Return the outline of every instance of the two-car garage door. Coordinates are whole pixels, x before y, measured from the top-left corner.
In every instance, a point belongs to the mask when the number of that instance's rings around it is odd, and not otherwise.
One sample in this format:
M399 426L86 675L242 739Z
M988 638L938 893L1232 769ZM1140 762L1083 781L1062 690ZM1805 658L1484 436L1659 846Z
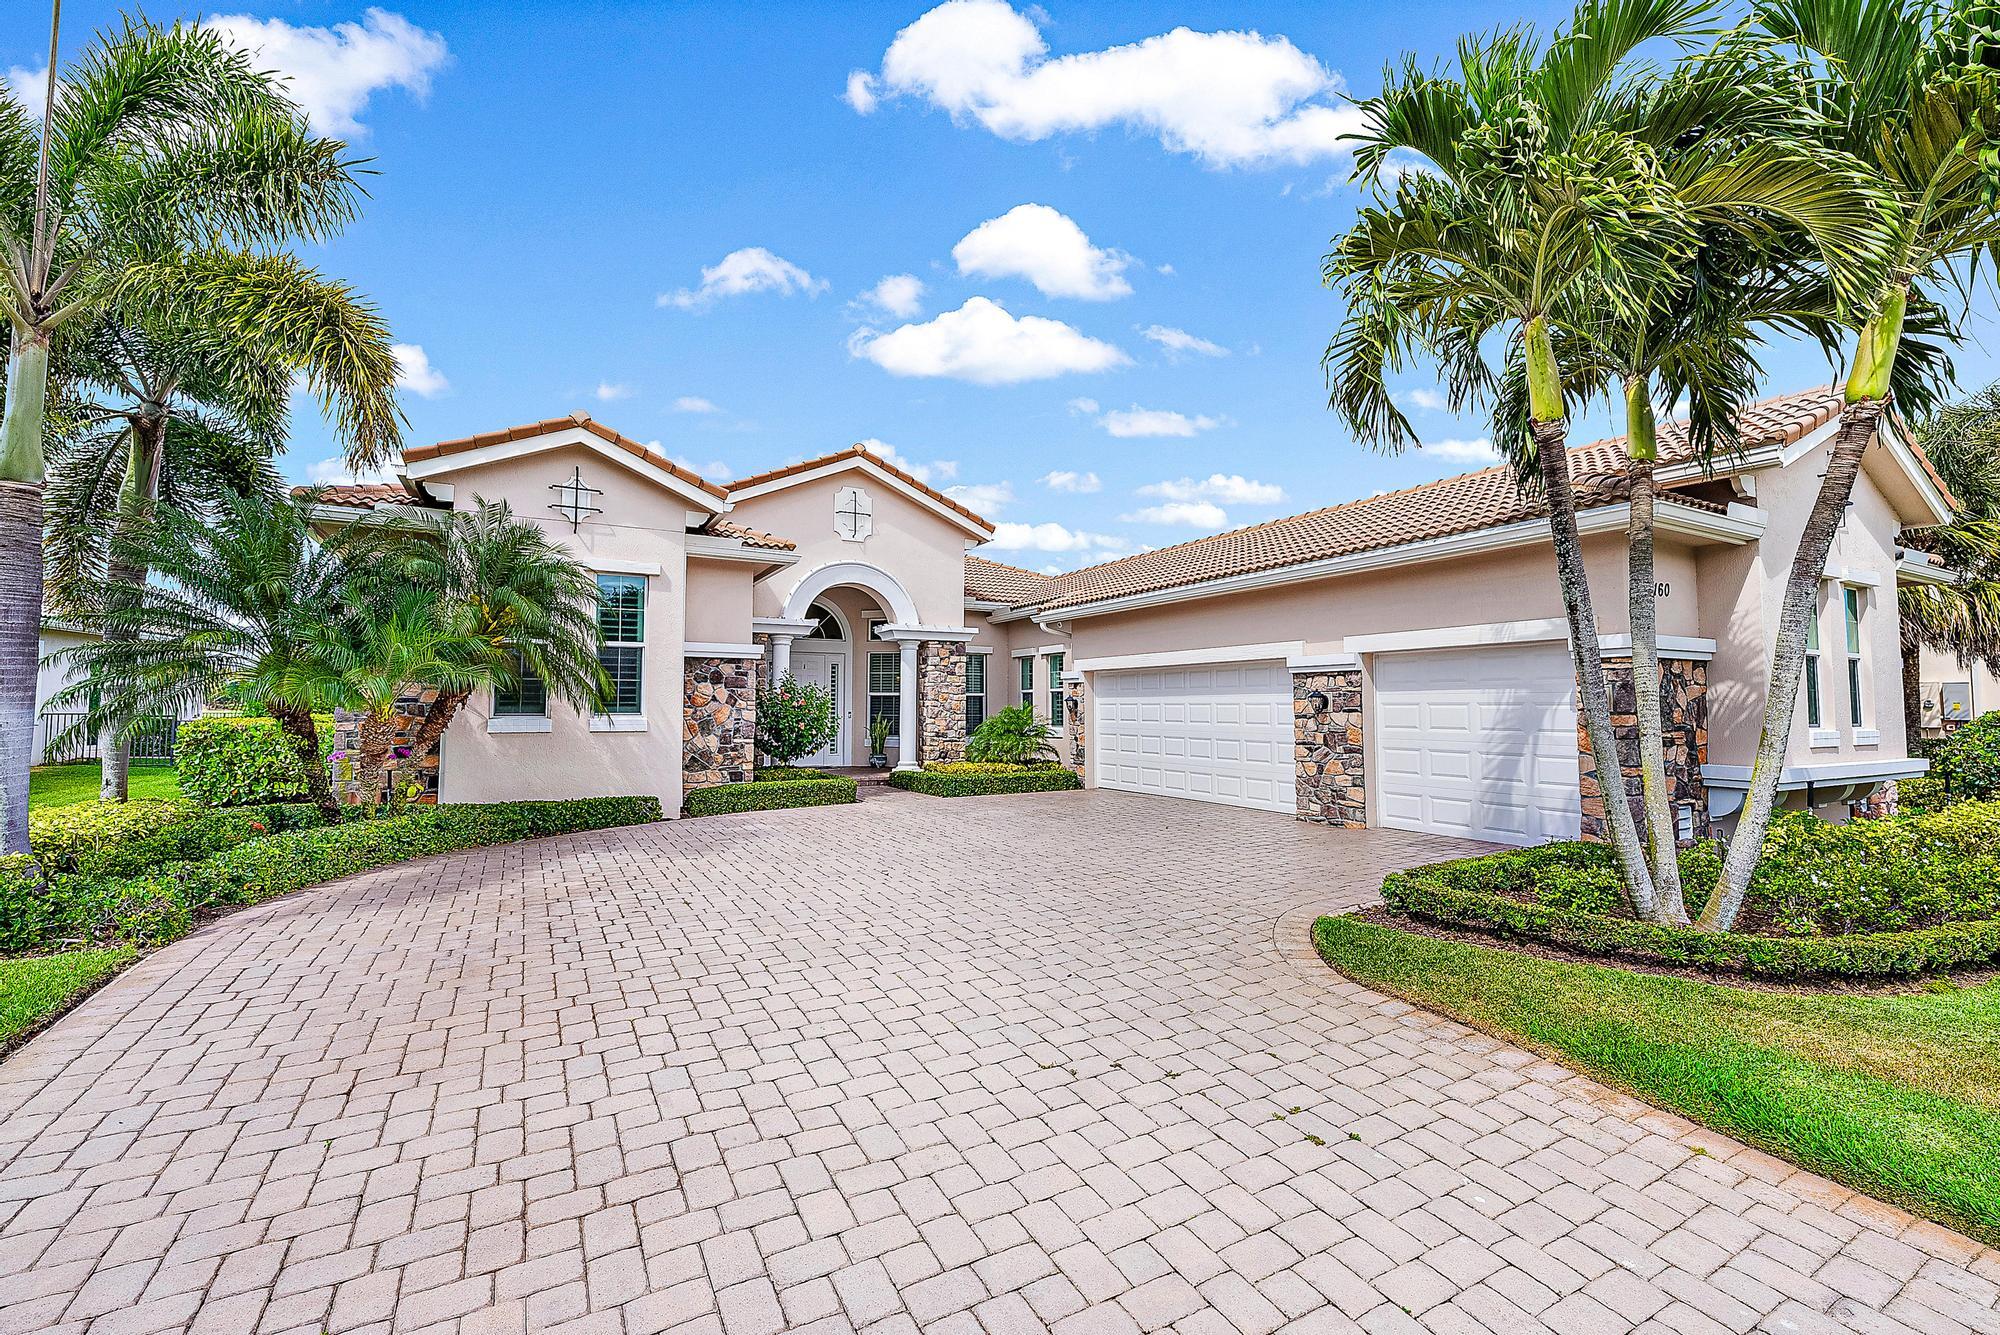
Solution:
M1295 810L1291 678L1283 661L1103 672L1093 675L1094 719L1088 739L1100 787L1286 812Z

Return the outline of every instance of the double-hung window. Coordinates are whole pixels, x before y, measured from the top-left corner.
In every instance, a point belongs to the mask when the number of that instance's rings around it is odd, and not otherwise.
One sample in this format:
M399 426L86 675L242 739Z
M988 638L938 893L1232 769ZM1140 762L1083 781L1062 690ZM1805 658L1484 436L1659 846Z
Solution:
M1816 604L1808 621L1804 673L1804 686L1807 724L1809 729L1818 730L1824 728L1821 677L1821 651L1819 627L1819 610Z
M1846 661L1846 674L1850 726L1856 729L1864 728L1864 706L1862 688L1861 639L1861 615L1863 591L1855 586L1842 586L1842 597Z
M1065 657L1061 652L1046 656L1048 706L1048 721L1052 727L1059 729L1064 726L1063 713L1064 687L1062 681Z
M899 740L900 722L901 652L875 652L869 654L868 699L869 718L871 725L876 718L886 717L890 722L890 738Z
M988 654L983 653L969 653L966 657L966 728L968 735L979 727L986 717L986 679Z
M1024 655L1017 659L1019 682L1019 694L1018 703L1032 706L1034 698L1034 656Z
M597 712L606 715L641 715L643 711L643 654L645 641L646 581L641 576L601 574L597 578L599 599L598 614L599 660L607 681Z
M509 652L512 685L495 685L493 695L493 713L495 717L534 718L545 717L547 713L546 686L518 652Z

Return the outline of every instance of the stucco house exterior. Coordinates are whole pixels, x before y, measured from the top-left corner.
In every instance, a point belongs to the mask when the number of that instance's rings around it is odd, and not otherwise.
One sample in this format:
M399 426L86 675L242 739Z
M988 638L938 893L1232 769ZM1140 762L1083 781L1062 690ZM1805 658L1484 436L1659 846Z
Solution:
M581 414L407 451L397 484L335 488L326 498L332 517L392 505L465 506L484 496L542 523L599 575L606 666L617 689L602 713L580 715L531 691L473 700L449 729L442 751L440 796L448 801L648 791L676 810L687 789L749 777L757 680L784 673L830 687L840 704L842 736L811 763L865 764L867 719L891 718L897 766L960 756L968 730L997 708L1027 700L1060 729L1062 759L1094 786L1276 811L1335 825L1378 825L1524 843L1598 832L1605 799L1577 725L1574 681L1544 516L1504 467L1478 471L1048 577L977 555L993 526L960 503L859 447L719 486ZM1702 473L1678 424L1663 426L1657 574L1674 799L1687 836L1725 826L1741 804L1784 576L1818 482L1840 402L1818 388L1762 401L1745 414L1743 451ZM1822 582L1817 637L1783 783L1789 799L1834 813L1923 768L1905 749L1895 603L1897 581L1944 578L1896 544L1899 531L1945 521L1952 501L1927 462L1890 419L1870 449ZM1611 439L1571 452L1604 655L1630 725L1621 442Z

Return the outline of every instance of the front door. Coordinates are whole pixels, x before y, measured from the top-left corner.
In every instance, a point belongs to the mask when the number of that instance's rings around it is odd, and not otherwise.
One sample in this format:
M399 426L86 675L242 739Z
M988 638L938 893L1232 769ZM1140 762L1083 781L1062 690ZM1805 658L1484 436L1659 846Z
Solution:
M848 765L847 746L850 707L845 672L845 654L795 649L791 656L791 675L798 682L825 690L831 695L839 728L835 739L828 747L800 758L796 763L804 767Z

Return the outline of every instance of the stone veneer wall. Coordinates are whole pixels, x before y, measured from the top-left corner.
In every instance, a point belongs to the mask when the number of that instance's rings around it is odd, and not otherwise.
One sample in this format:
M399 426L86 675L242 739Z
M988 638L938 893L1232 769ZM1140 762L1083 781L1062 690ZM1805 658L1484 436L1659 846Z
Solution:
M948 763L963 760L966 737L966 645L953 641L925 641L919 646L918 661L919 763Z
M1078 680L1064 683L1064 711L1066 732L1060 743L1060 761L1081 779L1085 776L1087 749L1087 732L1084 683Z
M754 777L758 659L705 657L686 659L684 677L683 790L748 781Z
M1367 822L1361 672L1356 670L1302 673L1293 676L1296 802L1296 818L1346 828L1364 828ZM1317 711L1307 698L1317 691L1329 700L1325 711Z
M1708 713L1705 661L1662 657L1661 703L1669 799L1677 811L1691 810L1693 839L1708 838L1712 833L1707 790L1701 772L1708 751ZM1605 672L1622 773L1622 786L1644 837L1644 815L1638 763L1638 734L1633 669L1629 658L1605 659ZM1589 740L1580 718L1578 729L1583 839L1603 843L1608 837L1605 798Z
M361 713L338 709L334 716L334 734L330 753L341 758L329 760L333 788L338 800L347 805L357 804L360 800L355 783L355 761L358 756ZM395 773L391 782L405 784L414 779L420 789L413 801L420 804L435 804L438 800L441 755L447 739L440 738L438 743L414 771L404 768ZM393 747L408 747L411 732L420 724L422 708L436 699L438 691L428 687L399 696Z

